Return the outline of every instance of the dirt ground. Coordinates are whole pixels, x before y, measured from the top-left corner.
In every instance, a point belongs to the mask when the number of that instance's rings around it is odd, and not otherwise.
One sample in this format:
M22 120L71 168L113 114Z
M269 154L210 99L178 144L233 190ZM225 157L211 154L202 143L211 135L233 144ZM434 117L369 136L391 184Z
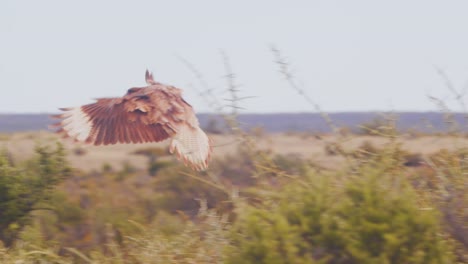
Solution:
M9 134L1 134L0 139L0 148L6 148L19 160L31 157L35 146L39 144L53 144L57 141L62 142L68 151L68 158L73 166L85 171L99 170L104 164L108 164L115 168L122 167L124 163L128 163L138 168L145 168L147 164L147 157L131 154L135 151L146 148L164 148L168 146L168 141L146 144L120 144L108 146L93 146L74 142L68 139L62 139L47 131L30 132ZM258 148L270 150L274 153L289 155L297 155L304 158L309 158L325 167L334 167L342 161L340 157L328 155L325 150L327 144L340 141L345 150L352 150L357 148L362 144L367 141L378 147L388 142L387 138L371 136L351 136L345 139L332 136L318 136L303 133L291 134L263 134L252 138ZM443 148L450 149L468 147L468 139L443 136L429 136L411 137L403 135L397 139L404 149L412 153L419 153L425 155L433 153ZM210 135L214 143L213 158L221 158L230 153L234 153L239 145L245 143L229 135Z

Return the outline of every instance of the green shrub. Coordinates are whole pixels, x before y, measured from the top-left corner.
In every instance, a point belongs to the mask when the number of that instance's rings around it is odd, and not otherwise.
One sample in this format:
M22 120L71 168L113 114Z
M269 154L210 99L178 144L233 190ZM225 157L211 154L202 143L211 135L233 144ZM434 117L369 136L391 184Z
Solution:
M172 166L161 170L157 176L154 185L154 192L158 194L156 199L151 202L160 210L164 210L171 213L181 211L190 216L194 216L198 210L200 200L206 200L208 208L216 208L222 210L231 204L225 202L229 199L226 193L205 183L185 175L184 174L194 173L185 167L179 166ZM207 175L203 175L202 177L207 177Z
M70 170L66 161L63 147L59 143L55 149L45 146L40 146L36 148L36 158L20 164L13 164L8 157L7 152L0 154L0 239L6 246L10 246L23 227L29 222L31 212L38 209L38 205L43 206L51 198L52 190L56 185L66 177L70 175Z
M195 218L195 222L189 221L182 221L180 216L171 215L163 213L158 215L153 224L149 227L145 227L133 222L133 224L141 229L141 234L137 235L126 236L126 239L120 244L112 242L108 243L109 252L105 255L100 252L93 252L90 258L96 263L124 263L147 264L164 264L169 263L190 264L194 263L201 264L219 264L223 263L224 257L223 250L227 245L229 241L226 237L226 231L227 225L225 217L221 217L211 210L207 210L206 204L202 203L202 206Z
M344 263L450 263L450 256L447 252L447 246L441 235L440 225L438 221L438 215L431 210L420 210L416 203L416 196L414 192L402 178L398 176L391 180L390 175L382 175L380 169L366 168L361 175L349 183L345 191L346 198L337 208L337 214L340 224L340 236L345 246L344 250L350 262Z
M442 149L433 154L426 160L429 165L413 172L412 179L417 189L432 201L439 210L442 217L445 231L452 237L455 243L457 257L459 262L464 263L468 263L468 224L468 212L467 208L468 202L468 183L467 179L468 171L468 161L466 152L467 148L461 148L455 151L450 151L446 149Z
M350 170L334 175L310 175L305 183L294 183L265 206L259 208L247 207L240 216L232 232L232 245L227 249L228 263L331 263L335 264L374 263L451 263L451 254L442 236L437 214L432 211L420 210L417 205L414 191L402 175L394 174L394 162L388 162L394 153L385 152L384 157L378 157L378 163L373 163L360 167L358 171ZM346 183L333 184L332 179L342 178L345 173L347 179Z
M149 147L151 148L143 148L133 152L133 154L140 155L142 155L148 158L148 172L151 176L155 176L158 172L159 171L164 168L172 165L172 161L162 160L164 161L158 160L162 157L166 157L169 155L169 151L166 149Z

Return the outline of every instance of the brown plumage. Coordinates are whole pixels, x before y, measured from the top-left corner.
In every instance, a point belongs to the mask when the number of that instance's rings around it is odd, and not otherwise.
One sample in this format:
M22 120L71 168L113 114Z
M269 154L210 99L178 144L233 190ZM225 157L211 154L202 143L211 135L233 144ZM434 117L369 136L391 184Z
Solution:
M182 90L175 87L162 84L154 81L152 74L146 71L146 81L149 86L130 88L124 96L119 98L107 98L97 99L97 102L74 108L61 108L64 113L52 117L63 119L53 127L58 128L57 132L66 137L70 137L76 140L96 145L104 145L120 143L133 143L156 142L171 138L170 152L175 154L187 165L197 170L203 170L207 168L211 153L211 142L205 133L201 130L193 109L181 96Z

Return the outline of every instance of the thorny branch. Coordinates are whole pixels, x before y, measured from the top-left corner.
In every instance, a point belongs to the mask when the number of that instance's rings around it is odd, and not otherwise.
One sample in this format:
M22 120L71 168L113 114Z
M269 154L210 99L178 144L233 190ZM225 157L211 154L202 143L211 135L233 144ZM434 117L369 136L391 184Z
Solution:
M292 74L289 69L289 64L285 58L281 54L280 50L272 46L271 49L275 58L275 62L279 65L280 69L280 73L284 76L290 86L310 104L314 107L314 108L322 117L335 134L339 131L338 127L334 124L333 120L329 116L329 115L322 110L319 104L314 101L305 91L302 87L296 83Z
M205 102L210 107L216 112L221 112L223 108L223 106L219 101L215 94L213 92L214 89L209 86L204 77L202 73L191 63L187 60L182 57L177 55L177 57L195 76L201 86L204 90L203 92L194 85L192 87Z

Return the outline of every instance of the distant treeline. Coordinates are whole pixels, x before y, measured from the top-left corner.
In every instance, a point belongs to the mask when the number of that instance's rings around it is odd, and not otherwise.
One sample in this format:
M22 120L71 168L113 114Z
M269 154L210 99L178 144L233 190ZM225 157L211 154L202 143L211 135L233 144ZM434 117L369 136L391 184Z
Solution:
M459 131L468 131L467 114L457 113L423 112L395 112L389 115L372 112L342 112L340 113L329 113L328 115L336 127L340 127L347 128L355 132L359 131L361 126L365 124L375 124L383 121L391 116L396 119L396 126L399 131L416 131L430 133L446 132L452 129ZM272 132L288 132L292 131L303 132L305 131L326 133L331 131L330 127L321 115L316 113L272 113L270 114L240 114L238 118L240 123L243 128L248 129L256 127L262 127L265 131ZM15 132L26 131L47 130L49 125L55 122L53 119L49 118L49 114L0 114L0 132ZM224 120L220 115L214 114L198 114L202 128L208 128L213 131L224 131L226 127Z

